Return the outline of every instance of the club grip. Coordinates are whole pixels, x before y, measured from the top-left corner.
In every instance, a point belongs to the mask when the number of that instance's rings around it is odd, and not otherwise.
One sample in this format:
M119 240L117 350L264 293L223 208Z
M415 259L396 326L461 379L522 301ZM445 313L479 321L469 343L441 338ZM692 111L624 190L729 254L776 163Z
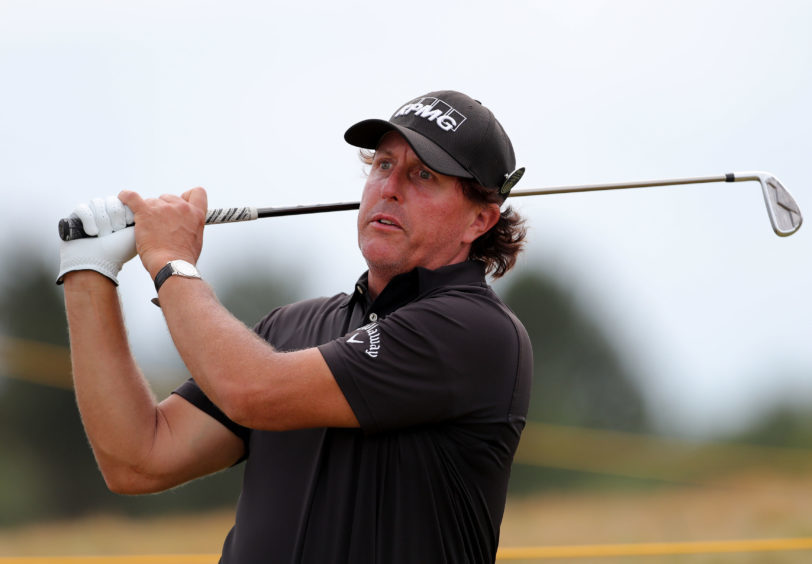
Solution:
M222 223L227 223L254 220L258 218L258 212L257 208L245 206L246 207L224 208L213 209L207 212L205 223L208 225ZM60 220L58 224L58 230L60 238L64 241L69 241L78 239L92 237L84 231L82 223L80 219L76 217L68 217Z
M81 220L76 217L68 217L60 220L58 224L58 230L60 238L64 241L68 241L90 237L84 230Z
M223 208L208 210L205 222L206 225L254 220L258 219L258 211L256 207L245 207Z

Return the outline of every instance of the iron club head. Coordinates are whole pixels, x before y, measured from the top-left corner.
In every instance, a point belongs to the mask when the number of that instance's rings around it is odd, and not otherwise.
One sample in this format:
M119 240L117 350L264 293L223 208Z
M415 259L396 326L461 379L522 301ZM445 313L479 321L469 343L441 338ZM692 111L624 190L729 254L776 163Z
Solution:
M785 237L793 234L801 227L803 220L800 208L790 193L777 178L767 172L744 172L735 174L735 181L757 180L760 182L769 218L775 233L779 236Z

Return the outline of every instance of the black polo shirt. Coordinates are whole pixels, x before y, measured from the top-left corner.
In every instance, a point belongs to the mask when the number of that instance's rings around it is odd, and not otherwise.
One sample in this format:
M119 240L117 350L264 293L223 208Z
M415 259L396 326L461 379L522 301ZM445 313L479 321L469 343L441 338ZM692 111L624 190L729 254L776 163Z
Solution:
M420 268L394 278L372 304L367 298L366 277L361 277L354 293L305 301L273 310L254 329L280 352L317 345L360 423L361 429L322 428L280 432L246 430L229 421L190 380L175 392L212 415L246 440L247 454L243 487L237 510L236 524L226 539L221 563L376 563L494 562L511 464L527 412L532 374L532 351L525 329L485 282L482 263L466 262L432 271Z

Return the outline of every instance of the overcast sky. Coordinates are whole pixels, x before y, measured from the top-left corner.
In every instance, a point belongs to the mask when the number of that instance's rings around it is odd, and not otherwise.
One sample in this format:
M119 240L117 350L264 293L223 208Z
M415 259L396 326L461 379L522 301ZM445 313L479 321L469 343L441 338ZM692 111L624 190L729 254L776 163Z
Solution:
M145 1L140 2L4 0L0 3L0 153L1 223L19 239L32 238L57 269L56 222L82 200L131 188L151 196L205 186L211 207L245 205L270 206L357 200L363 180L355 150L343 143L343 131L360 118L385 117L415 96L437 89L461 89L491 108L508 131L527 174L517 188L724 174L731 171L766 170L783 180L803 210L812 213L809 133L812 129L812 3L801 1L471 1L422 3ZM730 429L781 397L812 406L812 306L812 226L787 239L773 235L757 182L526 198L514 202L532 224L530 245L520 267L548 270L597 313L634 361L663 420L675 433ZM315 296L348 290L364 265L355 245L353 212L209 228L200 268L218 281L247 264L292 276ZM139 263L130 263L121 274L122 292L138 353L165 337L159 311L146 303L155 290Z

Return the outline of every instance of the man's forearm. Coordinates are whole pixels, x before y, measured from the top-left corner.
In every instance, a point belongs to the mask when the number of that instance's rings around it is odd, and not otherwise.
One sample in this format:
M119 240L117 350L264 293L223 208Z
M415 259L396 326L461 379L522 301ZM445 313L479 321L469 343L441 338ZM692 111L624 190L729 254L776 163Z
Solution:
M116 287L108 279L92 271L72 272L64 278L65 297L70 336L72 368L77 401L84 425L99 465L109 483L109 474L122 468L137 466L148 454L155 429L157 412L155 399L136 364L129 347Z
M159 295L166 322L176 348L201 389L231 420L253 429L274 430L329 426L354 426L358 423L324 359L316 348L281 353L275 350L222 307L211 289L202 279L171 275L160 286ZM157 199L143 199L135 192L123 191L118 196L135 214L136 244L141 261L153 280L169 261L180 260L195 264L202 248L203 231L207 201L205 190L197 187L177 197L165 195Z
M161 290L162 307L174 344L196 382L212 401L231 417L235 415L231 408L242 390L247 390L245 378L257 380L256 364L260 364L272 373L274 350L228 312L219 302L210 287L203 281L171 277Z
M201 389L233 421L254 429L279 430L326 426L345 427L359 426L357 420L322 356L316 348L287 352L276 351L220 305L211 289L204 281L173 276L161 288L160 297L167 324L177 349Z

